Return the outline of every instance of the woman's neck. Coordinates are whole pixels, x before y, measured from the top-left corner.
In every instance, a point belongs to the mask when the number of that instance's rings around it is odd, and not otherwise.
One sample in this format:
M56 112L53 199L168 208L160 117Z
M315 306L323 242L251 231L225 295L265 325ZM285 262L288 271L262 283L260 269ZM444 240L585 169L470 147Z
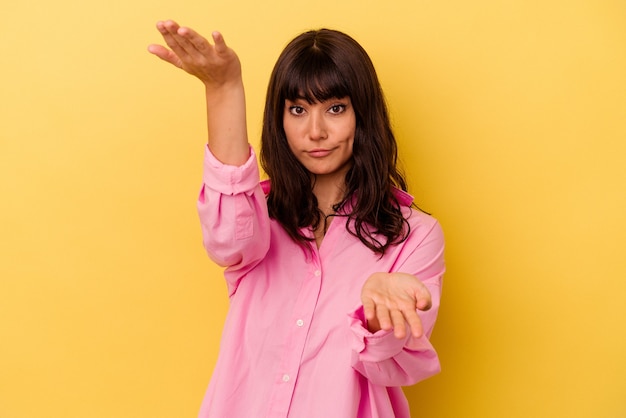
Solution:
M318 207L325 215L334 214L336 205L344 200L346 191L345 183L343 176L341 179L335 178L318 177L318 178L314 180L313 190L318 202Z
M318 205L318 209L323 213L324 217L318 225L314 232L316 244L319 249L328 228L333 220L337 208L337 204L341 203L345 197L346 190L345 183L342 176L341 180L324 178L316 180L313 187L313 192L317 199Z

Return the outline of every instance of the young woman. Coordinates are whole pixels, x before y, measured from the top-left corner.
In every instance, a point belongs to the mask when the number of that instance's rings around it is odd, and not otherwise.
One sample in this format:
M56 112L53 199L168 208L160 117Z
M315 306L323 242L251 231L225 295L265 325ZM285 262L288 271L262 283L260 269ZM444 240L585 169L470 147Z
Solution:
M396 166L397 150L381 88L369 56L357 42L341 32L325 29L303 33L288 44L278 59L270 79L264 115L260 161L270 180L260 182L258 162L247 138L244 91L239 60L218 32L212 33L212 43L194 31L167 20L156 25L169 48L152 44L148 51L202 80L206 91L209 141L205 153L203 183L198 205L206 250L213 261L224 267L231 302L222 337L220 355L200 412L200 417L225 418L276 417L315 418L409 417L409 408L400 386L413 384L438 372L440 363L429 339L435 322L444 270L442 230L432 217L414 208L404 180Z

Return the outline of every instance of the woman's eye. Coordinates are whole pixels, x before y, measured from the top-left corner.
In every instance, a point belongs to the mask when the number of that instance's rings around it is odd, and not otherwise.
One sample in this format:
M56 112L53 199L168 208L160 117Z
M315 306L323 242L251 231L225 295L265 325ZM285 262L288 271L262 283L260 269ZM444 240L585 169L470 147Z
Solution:
M288 109L290 109L290 113L294 115L302 115L304 112L304 108L300 106L292 106Z
M341 113L345 110L346 106L341 104L337 104L339 105L334 105L330 107L329 111L331 112L329 113L337 114Z

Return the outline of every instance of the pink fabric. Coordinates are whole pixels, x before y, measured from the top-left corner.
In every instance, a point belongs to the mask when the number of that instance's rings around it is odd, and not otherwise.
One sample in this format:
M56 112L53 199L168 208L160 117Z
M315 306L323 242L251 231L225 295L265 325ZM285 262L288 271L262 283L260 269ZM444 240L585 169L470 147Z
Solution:
M346 231L346 217L335 217L318 251L313 243L313 256L292 241L278 223L268 217L264 190L269 184L259 184L259 170L252 148L249 161L240 167L222 165L207 149L205 155L203 185L198 202L205 247L211 259L226 268L224 273L230 298L230 307L223 332L219 358L201 408L200 417L223 418L281 417L304 418L374 418L409 417L409 408L400 386L413 384L439 372L438 356L429 341L438 311L444 267L442 229L433 218L408 206L413 198L402 191L398 195L411 227L410 236L405 242L392 248L381 259ZM360 297L361 287L370 274L378 271L410 273L420 278L432 293L433 308L426 312L419 312L427 335L420 338L396 339L392 333L382 331L372 334L366 329Z

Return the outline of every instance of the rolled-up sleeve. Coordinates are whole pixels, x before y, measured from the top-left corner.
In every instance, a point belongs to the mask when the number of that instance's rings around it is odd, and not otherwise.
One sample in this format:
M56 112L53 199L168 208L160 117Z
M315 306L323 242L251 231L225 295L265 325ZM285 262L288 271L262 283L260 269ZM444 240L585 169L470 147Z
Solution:
M219 265L227 268L230 273L226 275L230 294L234 293L240 274L232 274L236 272L243 273L264 257L269 247L269 219L265 196L259 184L260 177L258 165L254 151L250 147L250 156L242 166L225 165L215 158L206 146L203 169L203 184L198 198L197 205L201 225L204 246L210 258Z
M391 331L379 331L373 334L367 330L362 306L357 307L349 316L352 339L353 360L351 366L374 384L389 386L401 386L412 385L441 371L438 356L429 339L432 333L440 304L442 279L445 270L443 233L439 224L435 222L428 229L427 233L418 237L413 244L408 240L408 254L394 271L399 271L411 274L421 280L431 293L432 305L428 311L417 311L422 323L424 335L418 339L408 334L405 339L397 339Z

